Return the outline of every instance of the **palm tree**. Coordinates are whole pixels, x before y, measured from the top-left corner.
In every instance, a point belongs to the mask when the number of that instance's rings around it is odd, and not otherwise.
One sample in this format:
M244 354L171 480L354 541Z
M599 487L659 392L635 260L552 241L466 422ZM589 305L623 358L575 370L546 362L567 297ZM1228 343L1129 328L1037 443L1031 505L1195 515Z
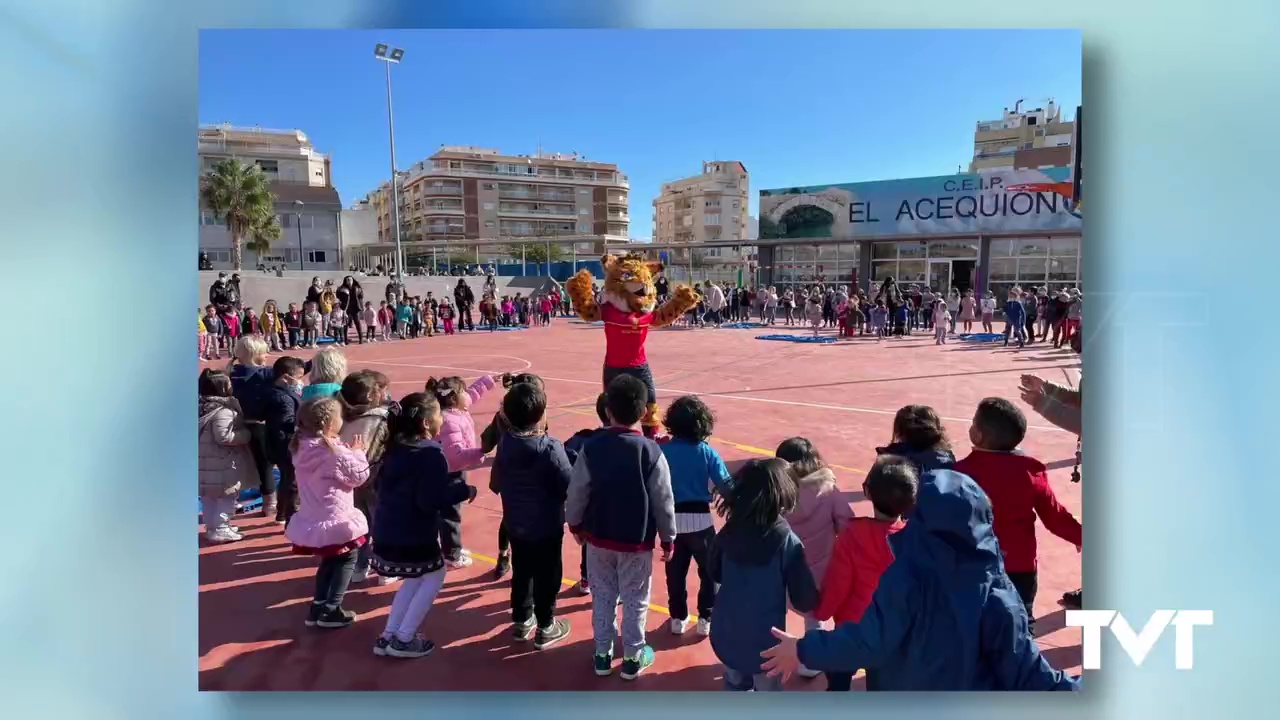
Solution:
M243 242L252 237L257 245L265 235L255 233L255 229L269 231L268 217L276 224L275 236L279 236L278 222L274 217L274 198L268 187L267 180L257 165L246 165L234 158L228 158L217 163L202 181L200 193L203 204L224 222L231 234L233 268L237 271L242 269Z
M259 258L268 253L272 243L280 238L282 230L278 217L273 214L260 214L253 218L249 231L249 237L244 247L253 251Z

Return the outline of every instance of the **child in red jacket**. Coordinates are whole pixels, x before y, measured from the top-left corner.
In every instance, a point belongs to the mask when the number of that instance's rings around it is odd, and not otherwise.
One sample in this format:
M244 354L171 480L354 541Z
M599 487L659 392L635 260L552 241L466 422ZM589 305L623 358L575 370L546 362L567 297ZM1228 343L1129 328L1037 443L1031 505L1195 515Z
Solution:
M1025 436L1027 425L1025 415L1007 399L992 397L980 401L969 432L974 451L954 466L955 470L971 477L986 493L992 506L993 528L1002 552L1006 573L1015 587L1026 610L1029 629L1034 630L1033 606L1037 588L1037 545L1035 524L1037 516L1051 533L1080 549L1083 531L1078 520L1060 504L1048 482L1047 469L1043 463L1020 452L1017 448Z
M882 455L872 467L863 485L863 493L872 502L874 517L855 517L838 536L821 587L821 597L813 616L820 621L834 619L835 623L858 622L870 603L881 575L894 560L887 538L905 527L903 516L914 507L918 483L917 471L911 461L898 456ZM828 691L850 691L853 674L826 672ZM868 671L867 689L874 689L873 671Z

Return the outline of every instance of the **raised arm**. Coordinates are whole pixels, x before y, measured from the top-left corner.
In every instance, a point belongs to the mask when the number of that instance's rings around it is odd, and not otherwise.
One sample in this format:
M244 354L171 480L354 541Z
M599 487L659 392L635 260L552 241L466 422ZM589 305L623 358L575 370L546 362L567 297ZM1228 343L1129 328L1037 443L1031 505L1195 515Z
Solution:
M593 277L589 270L582 269L565 284L565 289L572 301L573 308L580 318L587 322L594 322L600 320L600 310L592 290Z

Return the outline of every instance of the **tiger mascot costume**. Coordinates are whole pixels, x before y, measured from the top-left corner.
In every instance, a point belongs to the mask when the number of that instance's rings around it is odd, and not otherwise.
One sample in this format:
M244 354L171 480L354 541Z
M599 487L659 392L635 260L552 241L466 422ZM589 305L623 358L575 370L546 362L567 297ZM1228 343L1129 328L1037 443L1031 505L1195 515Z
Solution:
M589 270L582 270L566 283L566 290L579 317L587 322L604 321L606 348L603 371L604 388L618 375L630 375L644 382L648 390L648 409L641 421L645 436L656 436L660 423L656 387L648 365L644 346L649 328L670 326L687 312L697 306L700 297L692 287L678 285L669 299L660 306L656 306L655 274L661 272L663 265L658 262L647 261L640 255L631 253L621 257L606 255L601 259L605 277L599 304L592 289L593 277Z

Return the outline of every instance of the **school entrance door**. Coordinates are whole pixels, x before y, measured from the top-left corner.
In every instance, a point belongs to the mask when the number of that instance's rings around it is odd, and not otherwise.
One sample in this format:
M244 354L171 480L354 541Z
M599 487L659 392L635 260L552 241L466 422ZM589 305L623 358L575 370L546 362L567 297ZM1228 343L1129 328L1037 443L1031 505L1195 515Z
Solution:
M951 286L952 274L952 261L948 260L934 260L929 262L928 285L935 293L940 293L944 295L949 292Z

